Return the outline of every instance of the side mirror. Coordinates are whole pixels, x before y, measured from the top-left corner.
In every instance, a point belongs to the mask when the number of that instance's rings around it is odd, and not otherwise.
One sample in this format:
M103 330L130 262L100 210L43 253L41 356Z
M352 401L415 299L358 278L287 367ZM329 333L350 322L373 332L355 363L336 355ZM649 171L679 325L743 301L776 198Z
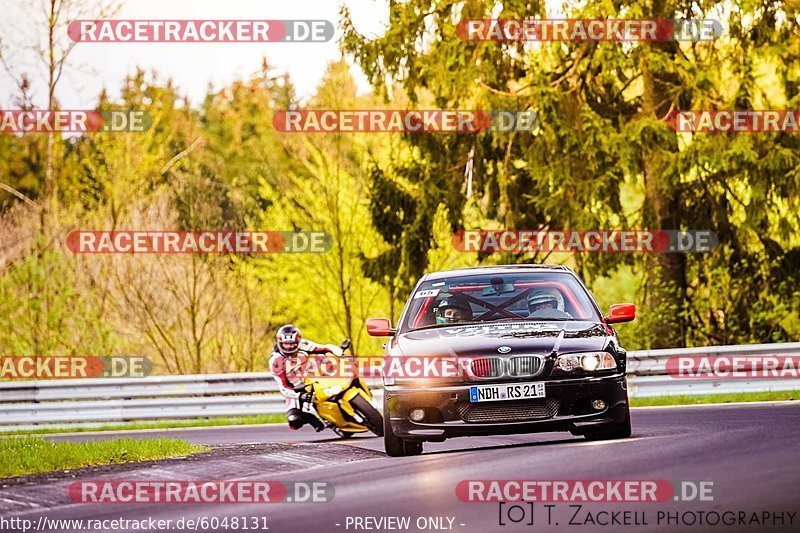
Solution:
M385 318L369 318L366 322L366 328L369 335L375 337L386 337L392 335L394 332L391 327L391 323L389 319Z
M609 324L629 322L635 319L636 309L634 304L626 303L616 304L610 306L609 311L609 315L605 317L605 321Z
M352 345L350 339L346 339L340 346L343 352L344 351L348 350Z

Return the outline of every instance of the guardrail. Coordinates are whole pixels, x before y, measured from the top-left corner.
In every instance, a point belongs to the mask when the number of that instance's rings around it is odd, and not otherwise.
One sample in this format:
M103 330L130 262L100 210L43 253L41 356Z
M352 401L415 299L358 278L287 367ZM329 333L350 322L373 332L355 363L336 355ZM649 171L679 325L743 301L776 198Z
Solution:
M743 378L721 379L693 378L676 378L668 375L666 365L669 358L678 356L695 358L721 356L746 356L750 355L767 356L800 356L800 342L789 343L717 346L691 348L633 351L628 352L627 370L629 374L629 395L633 397L652 397L678 395L696 395L765 392L795 390L800 389L800 378Z
M166 420L284 413L284 402L270 373L255 373L161 376L142 378L121 378L19 381L0 383L0 431L104 425L134 421ZM800 389L800 380L788 378L718 379L694 378L677 379L667 375L666 363L673 356L692 357L729 355L800 355L800 342L795 343L708 347L683 349L636 351L628 351L629 394L633 397L779 391ZM374 402L379 407L383 401L380 380L367 380L375 395Z

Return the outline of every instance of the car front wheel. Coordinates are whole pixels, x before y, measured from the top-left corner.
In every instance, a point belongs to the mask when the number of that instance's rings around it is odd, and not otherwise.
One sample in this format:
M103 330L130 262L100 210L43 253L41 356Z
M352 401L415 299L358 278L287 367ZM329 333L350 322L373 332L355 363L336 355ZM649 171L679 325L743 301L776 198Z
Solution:
M607 440L628 438L632 435L630 415L630 409L627 407L624 420L620 422L609 424L600 429L588 432L584 435L587 440Z
M423 442L407 440L396 436L393 432L391 427L389 411L385 401L384 402L383 431L385 450L390 457L398 457L420 455L423 451Z

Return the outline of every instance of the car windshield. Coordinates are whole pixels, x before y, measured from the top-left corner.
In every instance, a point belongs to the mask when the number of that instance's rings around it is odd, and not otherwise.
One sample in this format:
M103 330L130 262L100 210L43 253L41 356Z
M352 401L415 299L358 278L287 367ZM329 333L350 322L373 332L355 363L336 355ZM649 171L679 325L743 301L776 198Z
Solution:
M539 272L507 273L487 275L463 275L427 281L420 284L412 295L400 329L405 331L461 324L523 321L541 321L600 320L595 306L586 290L571 272Z

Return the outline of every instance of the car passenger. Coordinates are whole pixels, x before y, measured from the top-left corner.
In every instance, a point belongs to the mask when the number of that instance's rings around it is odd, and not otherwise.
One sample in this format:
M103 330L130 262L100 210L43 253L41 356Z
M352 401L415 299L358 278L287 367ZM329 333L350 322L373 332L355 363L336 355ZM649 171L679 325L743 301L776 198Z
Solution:
M555 289L538 289L533 291L529 294L527 299L529 316L543 317L551 314L558 315L566 315L566 317L573 318L570 314L565 311L564 299L561 293Z

